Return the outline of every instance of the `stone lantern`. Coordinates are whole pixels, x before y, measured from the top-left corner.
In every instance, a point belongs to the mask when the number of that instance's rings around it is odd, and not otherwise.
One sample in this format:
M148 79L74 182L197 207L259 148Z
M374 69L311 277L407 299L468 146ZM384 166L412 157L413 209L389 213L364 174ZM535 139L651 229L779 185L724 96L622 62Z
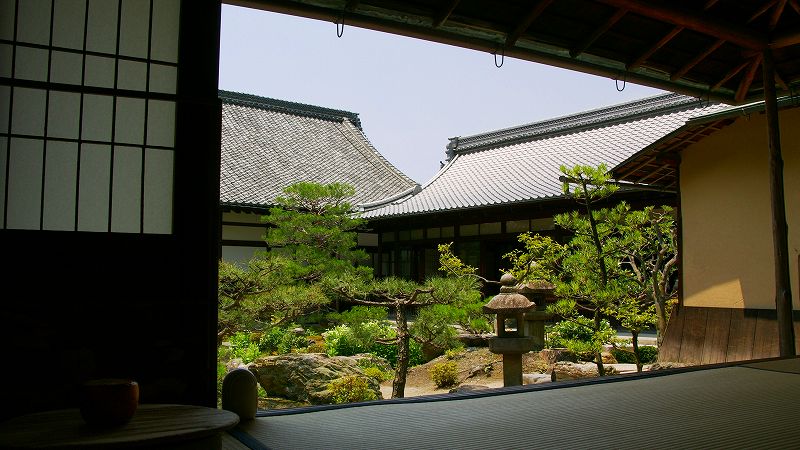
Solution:
M500 293L494 297L483 307L483 312L489 314L496 314L496 337L489 338L489 350L494 353L503 355L503 370L504 386L515 386L522 385L522 354L529 352L533 346L533 338L527 335L524 317L526 312L534 310L536 305L523 295L519 294L516 289L517 282L514 276L510 274L504 274L500 279L501 286Z
M546 303L552 303L556 300L554 294L555 287L551 283L541 280L534 280L534 281L518 286L518 293L523 295L536 305L535 310L530 311L525 313L526 335L533 337L533 351L538 351L544 349L545 339L545 322L553 318L553 314L546 312Z

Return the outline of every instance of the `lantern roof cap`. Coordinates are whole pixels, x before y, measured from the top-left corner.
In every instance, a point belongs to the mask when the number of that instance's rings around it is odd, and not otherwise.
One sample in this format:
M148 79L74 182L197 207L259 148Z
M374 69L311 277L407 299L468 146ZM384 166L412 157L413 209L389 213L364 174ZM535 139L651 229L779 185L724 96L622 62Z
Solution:
M501 287L500 293L492 298L483 308L484 313L501 313L510 314L524 312L534 309L536 305L523 295L518 292L516 288L517 282L516 278L510 274L504 274L500 279Z

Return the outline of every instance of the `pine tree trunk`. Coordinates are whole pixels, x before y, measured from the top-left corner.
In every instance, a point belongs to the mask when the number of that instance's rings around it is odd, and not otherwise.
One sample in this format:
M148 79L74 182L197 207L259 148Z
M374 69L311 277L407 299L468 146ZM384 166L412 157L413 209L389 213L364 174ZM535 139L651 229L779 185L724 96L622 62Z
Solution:
M602 359L602 348L596 352L596 363L598 371L598 375L602 377L605 375L604 367ZM599 308L597 308L594 313L594 319L595 333L601 329L602 321Z
M398 304L396 308L397 338L397 342L398 350L396 367L392 390L392 398L403 398L409 362L409 344L410 336L408 331L408 327L406 313L404 305Z

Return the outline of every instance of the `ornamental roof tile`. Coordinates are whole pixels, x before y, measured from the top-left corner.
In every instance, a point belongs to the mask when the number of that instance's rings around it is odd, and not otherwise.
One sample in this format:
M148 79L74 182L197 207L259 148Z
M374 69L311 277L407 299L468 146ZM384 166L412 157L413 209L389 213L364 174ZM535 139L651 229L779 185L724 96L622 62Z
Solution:
M432 179L422 187L421 191L364 212L364 218L376 218L434 213L443 211L547 200L562 197L562 184L559 180L561 164L570 167L579 164L596 166L603 163L610 169L635 153L683 125L690 118L723 109L724 105L697 101L697 99L676 94L665 94L637 101L472 136L452 138L447 148L448 161Z
M357 114L350 112L219 90L219 96L222 101L222 132L220 200L223 205L249 207L270 207L285 187L300 181L309 181L322 183L343 182L354 186L356 193L351 203L357 204L373 202L394 197L401 193L409 193L418 185L385 159L372 145L364 134Z

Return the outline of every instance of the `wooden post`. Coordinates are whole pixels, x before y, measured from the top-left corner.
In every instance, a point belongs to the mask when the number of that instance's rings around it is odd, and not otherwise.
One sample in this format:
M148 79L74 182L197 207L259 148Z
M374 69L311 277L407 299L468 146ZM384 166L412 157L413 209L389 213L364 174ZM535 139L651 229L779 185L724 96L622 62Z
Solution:
M775 297L777 316L780 356L785 357L795 356L795 347L789 265L788 250L788 230L785 210L783 172L783 160L781 155L780 136L774 70L771 49L767 48L763 52L762 64L765 106L768 129L769 155L769 172L772 209L772 220L774 255L775 271Z

